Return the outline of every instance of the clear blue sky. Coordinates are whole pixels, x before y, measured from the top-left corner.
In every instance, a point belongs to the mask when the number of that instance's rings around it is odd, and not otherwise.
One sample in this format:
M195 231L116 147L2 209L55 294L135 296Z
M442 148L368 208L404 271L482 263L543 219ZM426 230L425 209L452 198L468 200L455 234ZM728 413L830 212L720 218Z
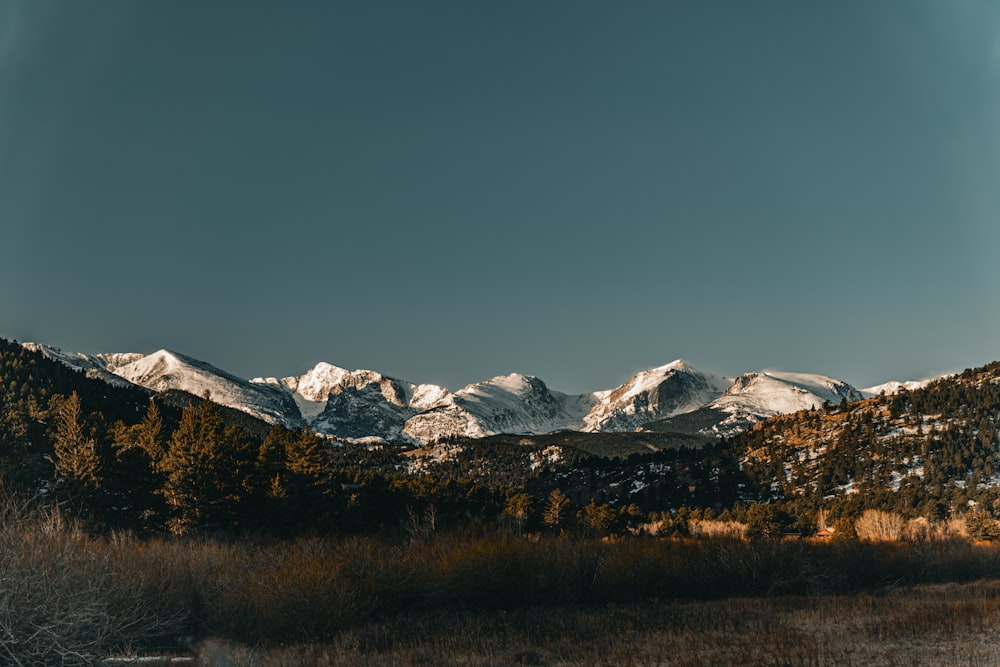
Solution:
M983 1L693 2L296 2L0 0L0 337L40 341L83 352L176 349L245 376L298 374L320 360L452 387L512 370L537 375L559 390L611 388L635 371L682 357L705 369L731 374L768 367L833 375L859 386L964 368L1000 358L1000 3Z

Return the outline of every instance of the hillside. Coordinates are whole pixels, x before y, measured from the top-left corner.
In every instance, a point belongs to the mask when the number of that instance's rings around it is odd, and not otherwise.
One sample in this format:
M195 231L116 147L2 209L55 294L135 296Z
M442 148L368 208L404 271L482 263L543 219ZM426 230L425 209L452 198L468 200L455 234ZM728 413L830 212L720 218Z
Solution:
M828 497L857 494L868 498L893 493L899 497L891 504L938 503L951 507L965 503L993 502L1000 488L1000 459L997 422L1000 411L1000 362L937 380L911 392L904 387L896 394L879 396L825 409L812 409L785 416L774 417L754 426L735 441L749 477L770 488L774 497Z

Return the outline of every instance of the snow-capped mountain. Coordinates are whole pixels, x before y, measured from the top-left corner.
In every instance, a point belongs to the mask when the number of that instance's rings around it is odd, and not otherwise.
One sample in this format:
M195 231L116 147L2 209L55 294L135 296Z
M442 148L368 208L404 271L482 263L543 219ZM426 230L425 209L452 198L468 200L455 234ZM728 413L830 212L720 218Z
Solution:
M57 347L30 342L22 344L25 348L39 353L47 358L60 362L85 374L89 377L120 386L134 386L132 383L120 377L114 373L115 369L142 358L143 354L133 353L121 353L101 354L90 356L79 353L66 352Z
M470 437L479 437L500 433L517 433L532 434L564 429L580 430L585 416L594 405L592 395L573 396L552 391L539 378L514 373L469 385L443 398L422 412L407 420L403 430L406 435L420 442L429 442L444 436L459 435Z
M278 388L288 393L311 429L318 433L345 439L378 438L390 442L410 441L408 437L403 435L403 427L407 419L435 405L450 395L446 388L435 385L411 383L368 370L349 370L321 362L301 376L291 376L278 380L274 378L255 378L250 382Z
M584 431L632 431L651 421L667 418L696 410L722 395L731 382L729 378L699 371L690 364L681 359L666 365L638 373L620 386L612 390L593 394L596 404L584 418Z
M322 362L300 376L245 380L211 365L179 353L161 350L152 354L104 354L91 356L66 352L54 347L27 343L27 347L95 377L116 383L137 385L155 391L177 389L201 396L208 390L212 400L271 422L293 427L307 426L316 432L343 439L372 439L401 443L428 443L450 436L479 437L501 433L539 434L559 430L614 432L643 430L676 431L710 437L730 436L767 417L864 397L847 383L826 376L778 372L747 373L734 380L701 371L682 360L638 373L614 389L574 395L551 390L537 377L515 373L472 384L453 392L436 385L411 383L370 370L349 370Z
M297 406L288 393L271 386L255 384L203 362L165 349L146 356L140 356L129 363L113 367L111 371L120 378L154 391L179 390L200 396L208 392L212 400L220 404L240 410L271 423L280 423L290 427L302 427L303 421Z
M871 387L865 388L860 390L861 394L868 398L877 396L883 393L887 395L895 394L904 389L910 391L922 388L939 378L931 378L917 381L892 381Z
M253 383L191 357L167 350L160 350L148 355L137 353L106 353L91 355L63 351L57 347L34 343L22 343L25 348L38 352L50 359L58 361L91 377L119 386L141 387L156 392L174 389L202 397L207 390L213 401L248 413L270 423L279 423L294 428L303 427L304 421L301 412L288 392L275 387Z
M843 400L852 401L864 399L862 393L845 382L822 375L768 371L747 373L740 376L719 397L690 413L648 424L644 428L661 431L675 430L717 437L730 437L769 417L820 407L825 403L838 404Z
M308 425L318 433L349 439L376 437L391 442L428 442L450 436L480 437L504 432L534 434L556 430L615 431L632 430L647 421L697 408L721 394L728 382L720 376L702 373L686 362L679 361L638 374L616 389L577 395L550 390L540 378L513 373L469 385L453 393L437 385L411 383L367 370L351 371L323 362L302 375L283 378L256 378L251 382L286 388Z

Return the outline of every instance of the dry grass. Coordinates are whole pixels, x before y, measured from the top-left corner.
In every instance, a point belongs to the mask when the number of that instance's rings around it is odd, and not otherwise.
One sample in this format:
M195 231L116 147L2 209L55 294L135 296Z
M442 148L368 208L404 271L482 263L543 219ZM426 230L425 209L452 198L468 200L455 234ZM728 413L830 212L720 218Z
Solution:
M202 640L198 653L208 665L459 664L477 665L528 664L826 664L863 661L862 650L875 651L882 664L920 664L906 646L929 642L926 653L947 661L942 651L963 651L972 662L994 655L991 643L976 640L1000 625L998 585L974 582L1000 578L1000 548L957 539L916 542L688 540L637 538L611 542L572 538L523 539L503 534L475 537L445 534L407 544L373 538L309 539L272 543L134 539L127 535L90 536L61 517L11 502L0 503L0 665L92 665L104 656L168 649L181 652ZM947 584L941 587L910 589L917 584Z
M169 582L158 576L151 562L143 562L143 554L130 541L117 538L95 541L57 512L38 512L29 505L11 500L0 504L0 664L21 666L68 665L90 665L109 652L134 643L149 644L175 637L187 619L187 609L167 603Z
M263 650L212 640L201 645L198 664L207 666L230 665L242 667L311 667L451 665L473 667L498 667L504 665L595 666L798 665L992 665L1000 663L1000 645L995 642L996 627L1000 627L1000 584L993 581L960 585L932 585L903 589L882 595L758 598L738 598L714 601L649 603L567 611L533 608L519 612L425 613L404 615L389 622L377 622L344 631L329 642Z

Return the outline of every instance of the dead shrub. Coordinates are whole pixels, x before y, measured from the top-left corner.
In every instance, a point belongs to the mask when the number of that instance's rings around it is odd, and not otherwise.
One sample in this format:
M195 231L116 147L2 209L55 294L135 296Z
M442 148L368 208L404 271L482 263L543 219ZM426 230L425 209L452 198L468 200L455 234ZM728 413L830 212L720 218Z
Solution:
M154 642L178 633L187 615L183 608L164 606L158 599L166 583L130 561L128 549L107 540L90 537L75 523L56 510L43 511L16 497L0 498L0 663L12 665L89 665L117 648Z
M690 522L689 529L692 536L700 537L719 538L745 538L747 534L748 524L735 521L699 520L694 520Z
M869 509L864 511L861 517L855 521L855 530L858 538L864 540L886 540L895 541L902 538L906 520L900 515L895 513Z

